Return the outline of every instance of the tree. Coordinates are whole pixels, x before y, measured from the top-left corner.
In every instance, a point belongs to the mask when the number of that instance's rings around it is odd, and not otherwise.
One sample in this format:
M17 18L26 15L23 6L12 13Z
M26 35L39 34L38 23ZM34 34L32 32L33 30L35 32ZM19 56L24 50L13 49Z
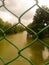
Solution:
M0 17L0 28L3 28L4 22Z
M25 29L22 25L15 25L15 26L10 23L8 21L7 22L5 22L0 18L0 27L3 31L6 31L5 33L7 34L14 34L19 32L23 32ZM7 29L8 29L8 30ZM7 31L6 30L7 30ZM1 32L1 31L0 32Z
M35 31L37 33L42 30L42 29L48 25L49 25L49 14L45 11L48 11L49 13L49 11L48 7L44 6L42 6L42 7L37 9L36 12L35 16L34 14L33 22L32 23L28 25L28 27ZM49 28L48 28L39 34L39 38L48 37L49 35ZM41 10L41 8L42 8L42 9ZM43 11L43 9L44 9L44 10Z
M25 31L25 27L23 27L23 26L19 24L18 26L17 24L17 32L21 32Z

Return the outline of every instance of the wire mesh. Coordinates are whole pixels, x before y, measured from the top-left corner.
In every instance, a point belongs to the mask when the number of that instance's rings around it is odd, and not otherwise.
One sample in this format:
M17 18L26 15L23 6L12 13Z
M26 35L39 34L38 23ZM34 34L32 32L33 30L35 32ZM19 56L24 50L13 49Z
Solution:
M37 33L33 30L32 30L23 24L21 23L21 19L25 13L26 13L32 9L33 7L37 6L42 9L38 4L38 0L35 0L36 4L35 4L28 9L18 17L18 16L9 10L5 5L5 0L0 0L2 3L2 5L0 5L0 8L4 7L5 9L18 19L18 23L16 24L4 31L0 28L1 33L4 34L0 37L0 41L4 39L8 42L10 43L8 44L10 44L14 47L16 47L14 48L18 50L18 55L14 58L11 60L7 62L0 56L0 59L3 63L3 65L7 65L18 59L20 56L26 60L32 65L35 65L34 62L33 62L22 54L22 50L23 52L24 50L32 45L34 44L32 43L34 43L38 40L44 45L49 48L49 45L40 39L38 38L38 34L42 33L44 31L48 28L49 28L49 25L44 28ZM6 31L10 31L9 30L17 25L20 24L22 25L31 32L34 33L34 34L36 37L33 41L26 46L24 48L20 49L15 45L14 44L14 43L9 40L6 36ZM49 61L48 61L43 64L44 65L48 65L49 63ZM49 12L48 12L43 9L43 10L49 14Z

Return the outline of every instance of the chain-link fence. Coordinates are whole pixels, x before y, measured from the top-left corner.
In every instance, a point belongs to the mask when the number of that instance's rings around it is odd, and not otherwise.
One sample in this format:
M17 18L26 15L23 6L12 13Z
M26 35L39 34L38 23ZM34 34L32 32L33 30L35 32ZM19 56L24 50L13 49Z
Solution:
M0 28L1 33L4 34L0 37L0 41L4 39L8 42L10 43L8 44L10 44L14 47L16 47L14 48L18 50L18 56L17 56L11 60L7 62L0 56L0 60L2 61L4 65L7 65L18 59L20 56L26 60L32 65L35 65L34 62L33 62L27 58L22 54L22 50L23 51L32 45L34 44L32 43L34 43L38 40L44 45L49 48L49 45L37 37L39 36L37 35L43 32L44 31L48 28L49 28L49 25L44 28L38 32L39 33L37 34L34 30L32 30L23 24L21 23L21 19L25 13L26 13L32 9L33 7L37 6L42 9L38 4L38 0L35 0L36 4L35 4L28 9L23 13L22 13L20 17L19 17L8 9L5 5L5 0L0 0L2 3L2 5L0 5L0 8L4 7L6 10L12 14L14 15L12 16L14 16L18 19L18 23L16 24L4 31ZM26 29L33 33L34 33L34 34L36 37L33 41L26 46L24 48L20 49L15 45L13 45L15 44L11 42L6 36L6 31L10 31L9 30L19 24L23 25ZM49 63L49 61L48 61L43 64L44 65L48 65ZM49 12L48 12L43 9L43 10L49 14ZM37 60L37 59L36 58L36 60Z

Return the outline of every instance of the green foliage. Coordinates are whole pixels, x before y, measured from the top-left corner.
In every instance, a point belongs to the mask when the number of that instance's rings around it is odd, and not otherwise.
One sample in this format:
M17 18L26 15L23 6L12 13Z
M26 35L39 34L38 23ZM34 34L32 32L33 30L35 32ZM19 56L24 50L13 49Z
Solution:
M16 25L16 26L14 26L13 28L11 28L13 26L11 23L8 22L5 22L0 18L0 27L1 29L7 32L5 32L6 34L15 34L15 33L22 32L25 30L24 27L22 25ZM9 30L7 30L8 28ZM6 30L7 30L7 31Z
M33 19L33 22L27 26L36 32L37 34L40 30L47 26L47 25L49 25L49 14L46 11L48 11L49 12L49 10L48 7L42 6L42 9L41 8L39 8L36 10L36 13ZM39 38L48 37L49 36L49 28L43 31L42 33L39 34ZM44 10L46 10L45 12ZM28 31L30 33L30 32ZM44 10L43 9L44 9ZM31 34L32 34L32 33Z
M17 25L17 32L23 32L25 29L22 25Z
M0 17L0 28L3 28L4 23L2 19Z

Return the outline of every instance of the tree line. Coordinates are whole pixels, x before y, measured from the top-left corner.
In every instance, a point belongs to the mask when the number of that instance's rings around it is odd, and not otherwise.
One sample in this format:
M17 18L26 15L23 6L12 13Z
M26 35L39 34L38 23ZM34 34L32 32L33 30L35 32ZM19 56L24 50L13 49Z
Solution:
M0 27L3 31L6 31L5 33L7 34L16 34L16 33L23 32L25 29L22 25L15 25L14 27L12 27L13 25L7 21L7 22L5 22L0 18ZM12 27L12 28L11 27ZM10 29L11 28L11 29ZM8 30L7 30L8 29ZM6 30L7 30L7 31ZM0 32L1 32L1 31Z

